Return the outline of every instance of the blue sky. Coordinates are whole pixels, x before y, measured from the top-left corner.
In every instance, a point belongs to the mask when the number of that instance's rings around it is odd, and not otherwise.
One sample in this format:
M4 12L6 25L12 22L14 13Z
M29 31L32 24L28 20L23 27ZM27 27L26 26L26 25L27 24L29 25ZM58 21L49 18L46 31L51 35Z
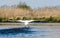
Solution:
M56 6L60 6L60 0L0 0L0 6L5 5L10 5L8 6L12 5L17 4L20 2L25 2L30 6L33 8L44 7L49 7Z

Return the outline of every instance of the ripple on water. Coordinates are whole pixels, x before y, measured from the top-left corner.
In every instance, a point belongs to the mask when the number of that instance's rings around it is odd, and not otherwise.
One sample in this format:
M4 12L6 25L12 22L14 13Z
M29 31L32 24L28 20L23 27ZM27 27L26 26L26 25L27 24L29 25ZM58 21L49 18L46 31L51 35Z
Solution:
M0 38L60 38L60 28L54 26L50 27L52 26L31 26L31 27L27 29L23 28L16 28L3 30L0 30ZM60 26L59 25L59 27L60 27Z

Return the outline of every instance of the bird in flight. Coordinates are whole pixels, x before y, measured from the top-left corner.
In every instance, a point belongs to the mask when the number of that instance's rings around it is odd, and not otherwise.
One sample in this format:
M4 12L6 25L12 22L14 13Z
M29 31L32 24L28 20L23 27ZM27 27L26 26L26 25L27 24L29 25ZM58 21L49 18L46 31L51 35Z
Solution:
M30 21L31 22L35 20L17 20L18 22L22 22L26 25L28 25Z

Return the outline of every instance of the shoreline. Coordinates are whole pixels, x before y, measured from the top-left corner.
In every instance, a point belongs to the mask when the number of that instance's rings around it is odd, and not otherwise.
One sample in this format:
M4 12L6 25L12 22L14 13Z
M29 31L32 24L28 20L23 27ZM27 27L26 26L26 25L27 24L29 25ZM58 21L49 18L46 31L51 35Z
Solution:
M29 22L32 23L60 23L60 22ZM23 23L21 22L0 22L1 23Z
M60 26L60 23L30 23L26 26ZM0 26L24 26L24 23L0 23Z

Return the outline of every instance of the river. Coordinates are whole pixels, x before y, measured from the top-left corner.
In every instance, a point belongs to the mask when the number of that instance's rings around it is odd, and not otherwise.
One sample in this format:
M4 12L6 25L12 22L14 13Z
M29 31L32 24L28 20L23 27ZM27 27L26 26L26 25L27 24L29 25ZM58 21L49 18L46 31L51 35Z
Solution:
M2 29L3 27L8 27L9 28L9 24L6 24L7 26L0 26L0 38L60 38L60 26L59 25L60 25L60 23L33 23L33 24L29 24L29 28L26 29L21 29L21 26L16 28L16 25L15 28L12 28L13 26L10 26L11 27L10 29ZM21 25L23 25L22 23ZM3 24L4 25L4 24ZM23 27L22 27L23 28ZM1 30L2 29L2 30Z

